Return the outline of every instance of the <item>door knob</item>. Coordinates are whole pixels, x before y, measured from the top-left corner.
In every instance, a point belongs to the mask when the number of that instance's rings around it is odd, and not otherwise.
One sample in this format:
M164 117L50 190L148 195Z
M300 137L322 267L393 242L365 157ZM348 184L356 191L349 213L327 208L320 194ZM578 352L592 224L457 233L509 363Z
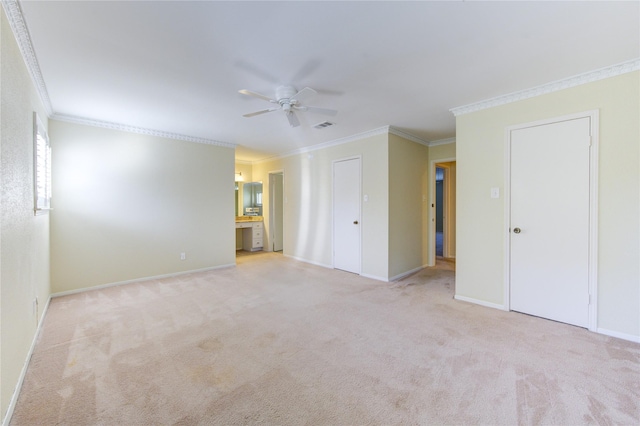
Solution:
M517 227L513 229L513 231L516 235L517 234L521 233L521 229Z
M353 223L357 225L359 222L357 220L353 222Z

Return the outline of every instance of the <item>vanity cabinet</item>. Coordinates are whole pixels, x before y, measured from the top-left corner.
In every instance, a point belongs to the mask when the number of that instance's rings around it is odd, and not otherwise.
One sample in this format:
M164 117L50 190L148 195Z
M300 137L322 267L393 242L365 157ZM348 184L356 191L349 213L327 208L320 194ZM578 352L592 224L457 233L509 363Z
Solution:
M236 222L236 228L242 228L242 246L243 250L248 251L258 251L263 249L263 222Z

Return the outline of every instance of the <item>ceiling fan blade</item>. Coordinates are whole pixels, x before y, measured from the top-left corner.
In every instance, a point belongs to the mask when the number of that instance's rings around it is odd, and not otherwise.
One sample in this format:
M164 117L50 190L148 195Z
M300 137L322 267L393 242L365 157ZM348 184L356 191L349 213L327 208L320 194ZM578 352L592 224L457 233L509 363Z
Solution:
M279 108L270 108L265 110L257 111L252 113L244 114L243 117L249 118L255 116L270 112L279 110Z
M254 92L244 89L240 90L239 89L239 93L250 96L256 97L267 101L273 103L277 103L277 101L259 93Z
M300 123L297 117L293 111L289 111L286 115L287 115L287 118L291 127L297 127L301 124Z
M324 108L312 106L295 106L294 108L298 110L311 112L326 115L333 116L337 115L338 111L331 109Z
M240 68L244 69L244 70L257 76L268 82L275 84L279 83L278 79L256 65L244 60L238 60L235 65Z
M289 99L292 101L303 102L304 102L305 99L309 99L317 95L316 91L308 87L305 87Z

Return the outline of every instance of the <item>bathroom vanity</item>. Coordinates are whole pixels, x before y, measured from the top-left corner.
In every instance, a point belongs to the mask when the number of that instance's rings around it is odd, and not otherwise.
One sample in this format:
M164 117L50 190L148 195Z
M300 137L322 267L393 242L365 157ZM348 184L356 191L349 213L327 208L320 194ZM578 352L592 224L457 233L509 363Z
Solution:
M262 182L245 182L247 183L236 182L236 250L255 251L263 250L263 246L264 224L262 214Z
M242 245L241 249L247 251L256 251L263 250L263 234L264 230L263 225L263 220L262 216L238 216L235 223L237 232L237 240L239 239L239 235L241 232L241 237ZM236 246L237 250L239 241L237 241Z

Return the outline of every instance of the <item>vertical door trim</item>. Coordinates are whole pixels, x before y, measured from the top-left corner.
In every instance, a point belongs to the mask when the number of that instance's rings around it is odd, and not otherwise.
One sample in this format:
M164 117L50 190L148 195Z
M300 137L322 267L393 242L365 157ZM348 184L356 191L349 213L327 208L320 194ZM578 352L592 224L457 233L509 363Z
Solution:
M275 217L274 213L275 203L274 201L275 193L272 189L273 184L272 179L272 175L282 174L283 205L282 206L283 224L282 228L283 250L282 250L284 254L284 239L285 231L284 227L285 219L284 197L285 191L285 172L284 168L279 170L269 171L267 174L269 178L269 204L269 235L272 236L271 232L275 227ZM273 251L273 242L271 236L269 239L269 247L267 247L271 249L266 251Z
M599 135L599 110L591 110L583 112L511 126L505 128L505 160L504 171L505 175L504 206L505 221L504 238L504 305L506 310L510 312L510 259L511 199L510 195L511 181L511 135L513 131L527 128L583 118L590 118L590 130L591 142L589 150L589 244L588 277L589 304L588 309L588 330L597 332L597 290L598 286L597 279L598 241L598 157Z
M335 269L335 164L340 162L359 159L359 175L358 202L359 216L358 220L360 225L359 239L358 241L359 249L358 270L358 275L362 275L362 238L364 226L362 218L362 178L363 172L362 155L351 156L332 160L331 180L332 178L331 187L331 233L331 260L332 264L331 265L332 269Z

